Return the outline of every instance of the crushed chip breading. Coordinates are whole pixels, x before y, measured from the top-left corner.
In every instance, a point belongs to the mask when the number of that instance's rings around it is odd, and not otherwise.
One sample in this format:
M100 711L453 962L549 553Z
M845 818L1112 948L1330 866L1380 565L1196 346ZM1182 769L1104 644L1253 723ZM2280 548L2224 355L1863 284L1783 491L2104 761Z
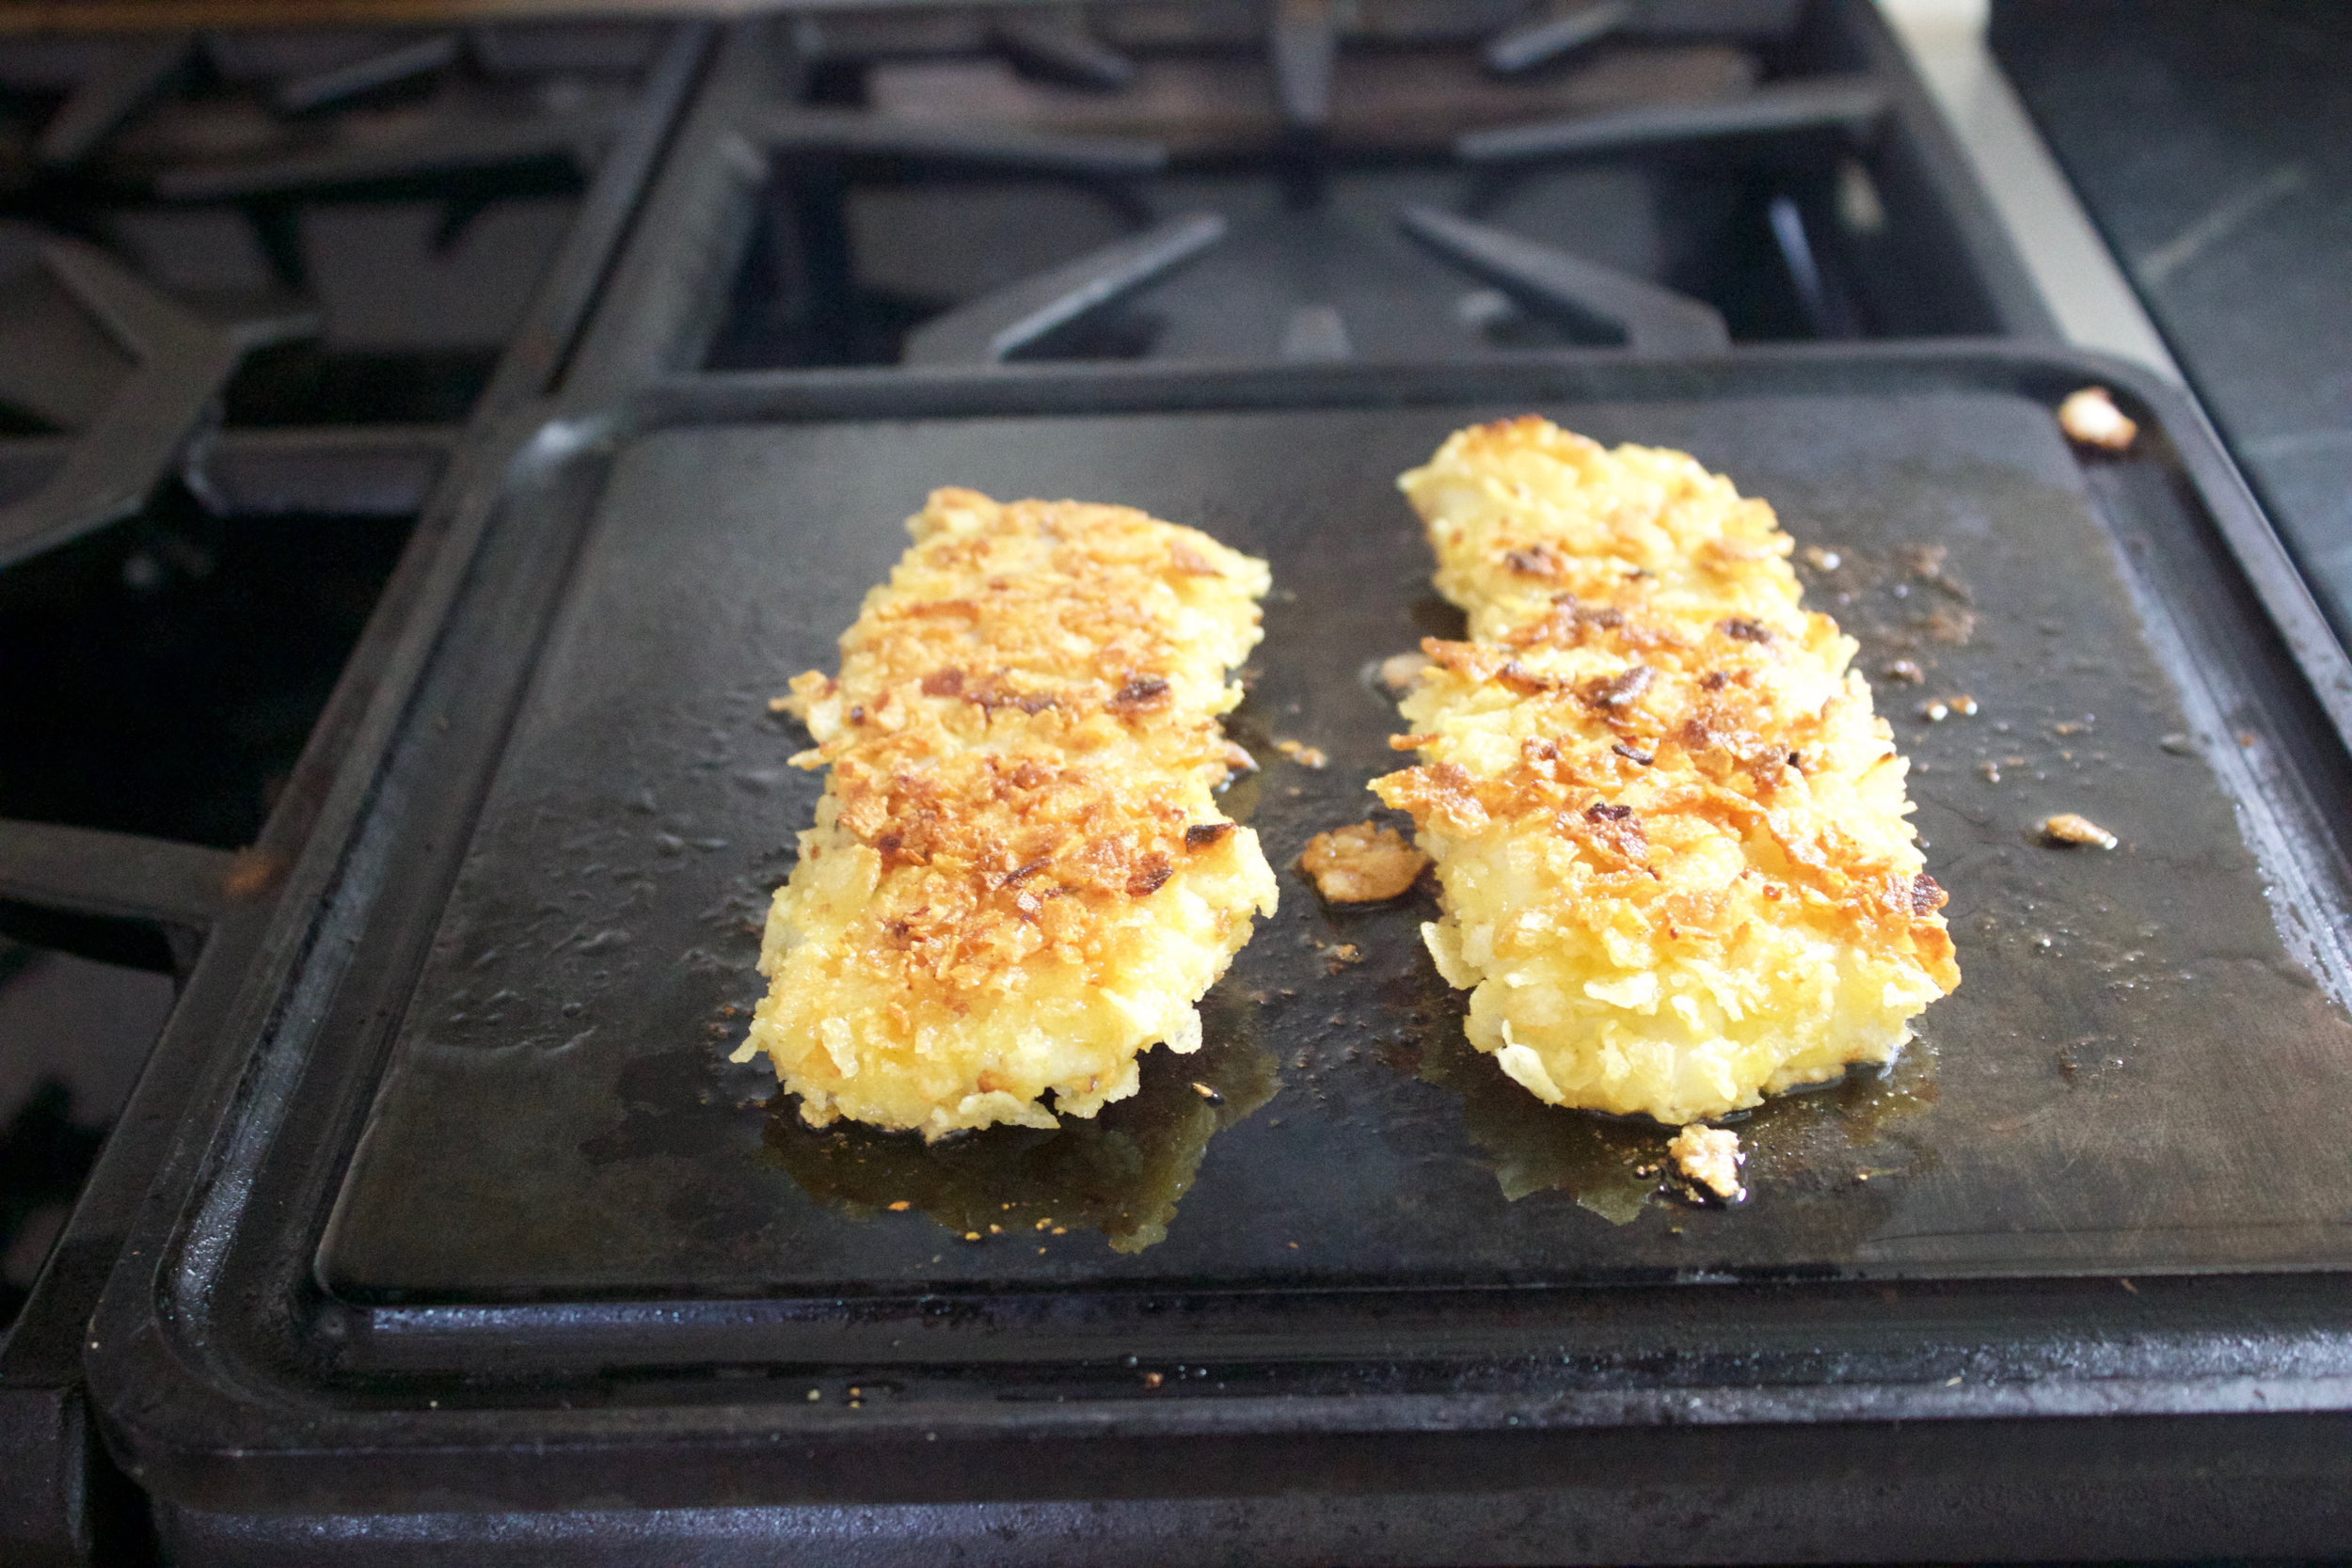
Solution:
M1683 1177L1726 1201L1735 1201L1746 1196L1740 1180L1740 1167L1744 1162L1737 1133L1729 1130L1692 1125L1684 1127L1668 1144L1668 1152Z
M1906 815L1905 765L1851 660L1857 646L1825 616L1806 613L1773 511L1680 452L1628 446L1612 451L1534 417L1463 430L1399 483L1425 522L1440 592L1468 612L1470 641L1425 642L1431 664L1401 705L1420 764L1374 782L1382 801L1410 814L1438 870L1443 917L1422 930L1440 974L1470 994L1468 1037L1524 1088L1553 1103L1686 1123L1756 1104L1765 1094L1836 1077L1851 1063L1885 1063L1910 1036L1909 1020L1960 982L1951 942Z
M1202 1039L1197 1004L1278 898L1255 832L1224 817L1213 796L1233 764L1217 720L1242 698L1227 676L1260 639L1258 601L1269 587L1266 566L1200 533L1123 507L1029 500L1002 504L969 490L940 489L909 525L915 541L841 640L841 673L796 676L787 702L818 744L792 762L832 770L814 827L801 835L801 862L771 905L759 967L771 983L738 1060L765 1051L812 1126L844 1117L927 1136L1005 1122L1048 1128L1136 1092L1138 1053L1156 1043L1189 1053Z

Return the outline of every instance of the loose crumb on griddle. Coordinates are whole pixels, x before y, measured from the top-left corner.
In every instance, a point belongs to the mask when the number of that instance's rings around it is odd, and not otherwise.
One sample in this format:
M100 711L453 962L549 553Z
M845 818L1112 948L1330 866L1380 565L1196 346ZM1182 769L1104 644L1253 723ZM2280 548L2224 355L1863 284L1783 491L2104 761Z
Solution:
M1391 655L1378 665L1378 680L1392 692L1400 695L1409 689L1431 661L1422 652L1414 651Z
M1737 1201L1747 1195L1740 1180L1740 1168L1745 1160L1736 1132L1692 1124L1680 1130L1667 1146L1678 1170L1689 1180L1726 1201Z
M2136 438L2138 425L2117 407L2106 388L2094 386L2079 389L2064 399L2058 411L2058 420L2064 433L2074 442L2106 451L2119 452L2128 449Z
M1321 769L1327 765L1327 756L1321 749L1292 738L1279 738L1274 743L1276 751L1299 766L1311 769Z
M1375 902L1395 897L1407 891L1429 862L1428 857L1406 842L1396 830L1377 827L1370 820L1313 835L1298 863L1326 900L1334 903Z
M2116 835L2078 814L2061 813L2051 816L2042 823L2041 832L2044 839L2054 844L2068 846L2091 847L2106 850L2117 847L2119 841Z

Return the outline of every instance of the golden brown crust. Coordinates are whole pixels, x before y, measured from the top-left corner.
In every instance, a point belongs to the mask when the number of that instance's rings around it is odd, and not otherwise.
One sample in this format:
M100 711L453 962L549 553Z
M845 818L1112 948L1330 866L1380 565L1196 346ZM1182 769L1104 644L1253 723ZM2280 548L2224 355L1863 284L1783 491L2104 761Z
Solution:
M768 1050L813 1123L843 1115L928 1134L1006 1120L1051 1126L1055 1110L1085 1115L1135 1087L1135 1053L1159 1039L1191 1050L1200 1030L1191 1006L1246 938L1252 910L1272 912L1274 882L1253 835L1223 818L1211 794L1235 762L1216 721L1239 697L1225 674L1256 641L1264 564L1130 508L1033 500L1001 505L968 490L941 489L909 524L916 540L842 638L841 673L798 675L775 706L803 719L818 744L791 760L832 772L799 867L776 898L761 964L773 982L746 1048Z
M1372 784L1383 802L1411 814L1437 863L1445 918L1423 929L1433 958L1450 983L1473 991L1466 1029L1505 1071L1543 1100L1680 1122L1754 1104L1763 1093L1830 1076L1851 1062L1888 1060L1918 1010L1960 980L1937 885L1926 876L1903 795L1904 764L1851 661L1856 646L1827 617L1804 612L1772 510L1678 451L1599 445L1531 417L1462 430L1399 483L1425 521L1440 591L1469 612L1470 640L1423 643L1426 660L1401 706L1413 733L1391 739L1420 761Z

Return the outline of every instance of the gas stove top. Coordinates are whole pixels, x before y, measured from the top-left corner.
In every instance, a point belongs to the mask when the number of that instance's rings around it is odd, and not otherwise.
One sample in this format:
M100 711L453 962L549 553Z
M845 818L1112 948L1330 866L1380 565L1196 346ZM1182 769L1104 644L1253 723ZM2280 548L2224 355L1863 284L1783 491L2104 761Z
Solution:
M31 39L0 44L0 1170L40 1170L1 1210L0 1550L127 1561L156 1549L145 1503L99 1442L82 1382L83 1327L190 1132L180 1112L238 1082L240 1042L326 935L310 919L388 852L362 830L420 790L376 762L434 701L427 724L503 726L502 650L469 651L450 608L517 577L561 583L567 559L551 524L542 560L497 531L506 480L608 439L611 409L715 397L877 408L901 384L941 406L1018 405L1025 382L1065 369L1185 380L1321 364L1514 375L1552 363L1714 365L1769 346L2055 341L2053 321L1891 34L1860 0L1205 0L1072 7L832 7L729 25L612 21ZM162 1527L177 1558L305 1557L351 1521L252 1526L174 1505ZM69 1002L104 1050L78 1065L36 1049Z

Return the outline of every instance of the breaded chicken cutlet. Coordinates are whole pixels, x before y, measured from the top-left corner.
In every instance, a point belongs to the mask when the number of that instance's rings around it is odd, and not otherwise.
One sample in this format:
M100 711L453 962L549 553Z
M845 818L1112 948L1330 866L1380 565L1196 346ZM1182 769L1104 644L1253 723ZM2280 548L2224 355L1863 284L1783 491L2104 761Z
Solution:
M1910 1037L1910 1020L1960 982L1939 888L1925 873L1903 789L1907 768L1851 660L1857 645L1827 617L1806 612L1773 512L1681 452L1629 446L1610 450L1534 417L1463 430L1398 483L1425 523L1441 594L1468 612L1470 641L1425 642L1430 663L1401 705L1420 765L1375 781L1383 802L1410 813L1438 870L1444 916L1423 933L1447 982L1471 991L1468 1037L1530 1092L1552 1103L1684 1123L1758 1104L1762 1095L1832 1078L1851 1063L1885 1063Z
M909 525L915 541L842 638L840 675L801 674L785 701L818 743L793 763L832 770L813 828L800 835L801 861L771 908L759 967L771 983L737 1060L765 1051L812 1126L846 1117L930 1137L1002 1122L1052 1128L1059 1113L1089 1117L1137 1087L1137 1053L1157 1042L1188 1053L1201 1042L1197 1003L1248 938L1252 913L1273 914L1277 886L1253 832L1226 819L1213 799L1233 755L1217 721L1242 695L1227 676L1260 639L1258 601L1270 586L1266 566L1203 535L1124 507L1030 500L1000 504L970 490L939 489Z

